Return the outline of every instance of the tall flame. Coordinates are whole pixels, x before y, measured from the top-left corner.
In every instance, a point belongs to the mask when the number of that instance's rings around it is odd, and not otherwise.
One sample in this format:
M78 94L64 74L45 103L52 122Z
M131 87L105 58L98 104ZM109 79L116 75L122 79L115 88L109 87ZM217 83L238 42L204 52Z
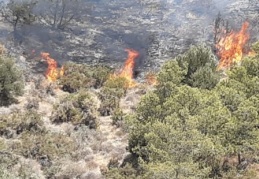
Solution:
M239 32L235 32L233 31L228 34L224 37L220 39L220 40L217 45L216 43L216 47L218 50L218 54L220 58L220 61L218 66L218 70L225 68L229 68L232 64L237 63L241 61L244 53L244 47L247 42L249 38L249 35L247 31L249 24L248 22L244 22L240 31Z
M56 81L58 77L63 76L64 72L63 66L60 71L57 67L57 62L52 58L51 58L49 53L43 52L42 51L41 55L43 59L45 59L48 65L48 67L45 73L47 79L52 82Z
M134 87L136 84L134 80L133 79L133 72L134 74L133 70L135 65L135 60L139 55L140 54L136 51L132 49L126 49L126 50L128 53L128 57L124 65L124 66L118 74L115 74L111 76L114 77L122 77L126 79L128 83L128 87L131 88L129 87Z

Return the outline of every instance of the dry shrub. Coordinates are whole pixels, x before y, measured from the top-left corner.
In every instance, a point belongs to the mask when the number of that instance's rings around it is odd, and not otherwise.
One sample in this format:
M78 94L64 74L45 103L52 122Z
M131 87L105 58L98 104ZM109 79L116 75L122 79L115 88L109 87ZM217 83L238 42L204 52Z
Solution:
M84 162L73 163L71 162L72 163L68 164L64 167L63 168L60 172L60 173L56 175L57 177L60 176L65 176L69 178L77 178L81 176L86 170L86 167Z
M83 179L104 179L104 178L101 174L101 173L94 171L90 171L86 173L85 173L80 177Z
M6 54L6 47L5 49L4 45L0 44L0 55Z
M35 110L39 109L39 99L35 98L29 98L26 104L25 105L25 109L30 110Z
M52 122L57 124L65 122L70 122L74 125L79 125L83 124L88 126L92 129L96 129L98 125L97 116L97 110L95 105L95 102L89 93L85 91L80 91L79 93L73 94L68 95L68 96L61 100L60 104L59 104L54 107L54 111L51 117Z
M118 127L121 127L123 123L123 120L125 115L121 109L119 108L117 108L113 111L112 116L112 124Z
M46 132L38 135L26 133L23 133L20 137L20 143L17 143L16 148L13 147L13 152L16 154L24 156L25 158L29 158L37 160L41 165L43 168L52 166L53 162L61 158L64 159L68 159L72 158L73 152L76 148L76 145L75 145L73 140L69 137L61 134L55 133Z
M106 116L111 115L111 114L115 108L119 107L119 103L121 98L122 97L126 94L127 88L127 83L126 79L121 77L116 77L118 78L111 78L107 80L104 84L103 88L101 89L99 94L99 98L101 101L102 102L100 107L99 110L99 111L102 116Z
M12 115L4 115L0 117L0 122L1 120L0 127L0 136L3 136L7 138L12 138L24 132L35 133L40 133L44 131L45 130L43 122L39 114L34 111L29 111L25 113L20 112L11 114Z
M110 73L111 73L111 69L106 66L103 65L89 66L85 64L78 64L69 62L64 65L64 74L60 79L60 84L62 85L62 89L65 91L72 93L76 92L81 89L84 88L94 87L95 88L100 88L107 79Z
M43 179L45 178L42 174L39 164L36 161L25 159L21 157L19 157L11 153L7 152L0 152L0 178L8 179L11 178L34 178Z

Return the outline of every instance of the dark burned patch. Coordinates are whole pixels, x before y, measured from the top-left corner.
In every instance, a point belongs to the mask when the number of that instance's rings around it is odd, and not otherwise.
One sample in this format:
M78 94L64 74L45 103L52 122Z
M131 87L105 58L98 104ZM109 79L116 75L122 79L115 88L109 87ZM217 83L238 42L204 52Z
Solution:
M21 44L24 50L30 51L34 49L40 51L44 51L50 53L53 58L60 63L70 60L82 63L103 63L115 65L123 65L127 57L127 53L123 49L130 48L139 52L140 56L135 62L136 68L158 67L165 61L172 58L188 49L191 44L197 44L201 42L213 43L213 23L219 11L223 11L226 18L231 19L233 24L241 24L236 22L249 17L256 13L249 11L245 3L243 5L241 0L234 3L228 1L188 0L163 1L157 5L153 1L148 2L136 0L128 1L115 0L111 1L98 0L91 2L96 6L90 11L86 11L82 15L80 22L72 22L69 27L63 31L52 28L38 22L29 26L25 26L18 29L22 39ZM38 68L43 68L42 64L39 64ZM0 37L5 36L0 33ZM254 18L255 22L259 21Z

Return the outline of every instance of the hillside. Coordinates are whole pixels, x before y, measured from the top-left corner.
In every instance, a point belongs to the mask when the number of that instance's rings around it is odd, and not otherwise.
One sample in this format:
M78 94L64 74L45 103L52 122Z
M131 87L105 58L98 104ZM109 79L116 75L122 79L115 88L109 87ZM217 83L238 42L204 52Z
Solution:
M8 0L0 2L0 44L0 79L0 178L7 179L25 178L46 179L205 179L228 179L235 178L248 179L259 178L259 78L258 3L253 0L231 0L227 1L205 0L170 0L166 1L148 0L123 1L119 0L79 0L75 1L57 0Z

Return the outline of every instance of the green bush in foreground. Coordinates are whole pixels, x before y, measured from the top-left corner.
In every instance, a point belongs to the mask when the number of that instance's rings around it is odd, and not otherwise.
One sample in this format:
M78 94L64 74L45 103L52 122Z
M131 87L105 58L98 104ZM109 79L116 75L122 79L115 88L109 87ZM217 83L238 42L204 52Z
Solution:
M126 166L111 169L107 174L107 178L111 177L118 178L152 178L156 179L173 178L237 178L238 175L246 177L254 175L249 166L258 163L259 149L259 132L258 128L259 120L259 90L258 86L259 82L258 70L259 62L259 56L245 58L242 62L241 66L235 66L227 72L228 76L226 80L219 82L215 64L211 56L210 52L203 47L192 47L189 51L173 60L166 63L162 68L158 76L158 84L155 90L146 94L141 100L134 115L126 119L130 131L129 138L129 149L133 158L137 163L129 163L135 172L125 173ZM231 160L237 161L231 163ZM137 174L137 177L131 174Z
M103 116L110 115L114 109L119 107L119 103L121 98L122 97L126 94L127 88L127 82L125 78L121 77L117 77L115 78L111 78L106 81L100 91L99 95L99 99L102 101L99 111Z
M54 111L51 117L52 122L55 123L71 122L74 125L78 125L83 124L88 126L91 128L96 129L98 124L96 116L96 107L94 106L94 102L90 94L84 91L80 91L80 92L73 94L71 94L64 98L59 104L54 107Z
M23 84L22 75L21 71L17 68L13 60L9 57L5 55L0 55L0 106L7 106L14 102L15 102L15 97L21 95L22 95L22 91L24 86Z
M77 64L73 63L69 62L71 63L66 63L64 66L64 74L60 79L60 83L62 86L63 90L71 93L79 91L80 89L92 87L96 88L100 88L108 78L110 73L111 73L111 69L105 66L101 65L93 66L89 66L85 64Z
M42 119L38 113L29 110L25 113L20 112L9 115L4 115L0 116L0 136L7 138L12 138L17 136L25 132L33 133L34 134L43 132L45 130L44 125Z

